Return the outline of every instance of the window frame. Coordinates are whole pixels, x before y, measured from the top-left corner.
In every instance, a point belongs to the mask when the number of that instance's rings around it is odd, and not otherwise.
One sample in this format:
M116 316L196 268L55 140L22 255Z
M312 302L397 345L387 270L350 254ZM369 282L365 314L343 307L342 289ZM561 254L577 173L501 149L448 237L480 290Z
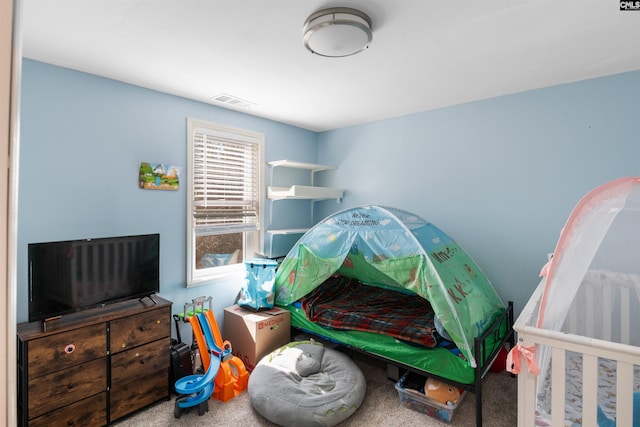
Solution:
M264 213L264 144L264 134L257 132L187 117L187 151L188 163L187 186L187 216L186 221L187 235L186 266L187 270L186 287L193 287L233 279L245 272L243 261L233 265L196 269L196 239L195 222L193 213L194 205L194 132L198 129L205 129L210 135L219 136L239 142L257 144L258 148L257 170L258 178L258 217L255 231L241 231L243 235L244 260L261 252L263 239ZM238 233L232 230L225 232L222 226L220 233L215 232L210 234L217 234Z

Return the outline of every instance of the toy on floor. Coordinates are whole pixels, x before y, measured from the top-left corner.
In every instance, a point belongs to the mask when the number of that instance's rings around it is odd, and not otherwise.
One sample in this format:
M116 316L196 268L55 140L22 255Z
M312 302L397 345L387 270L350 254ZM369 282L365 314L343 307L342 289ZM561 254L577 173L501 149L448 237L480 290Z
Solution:
M633 420L632 427L640 427L640 392L635 392L633 395ZM597 421L599 427L616 427L616 421L608 418L599 405L597 411Z
M213 398L225 402L237 396L247 389L249 375L244 364L240 358L231 354L232 346L230 342L223 339L212 309L211 308L211 297L205 298L201 297L194 300L196 305L192 309L203 312L208 320L215 344L229 352L227 356L221 362L218 374L215 379L215 387L213 393ZM202 366L206 369L209 365L209 355L205 352L200 351ZM204 348L203 336L195 336L199 348ZM204 308L204 302L208 302L208 309ZM185 313L188 312L188 306L185 306Z
M435 401L447 405L455 405L460 398L460 390L455 387L431 378L427 378L424 388L425 395Z
M200 347L201 353L209 355L209 363L203 375L199 374L189 375L176 381L175 386L175 390L179 395L175 400L174 416L179 419L182 414L183 410L197 406L199 415L204 415L208 410L208 401L214 389L214 380L218 374L221 362L224 359L230 354L230 350L224 350L217 346L215 342L207 319L204 313L199 313L189 319L195 332L197 329L204 337L206 347Z
M199 297L193 299L191 303L185 304L184 311L180 316L192 325L193 337L199 351L199 356L202 367L206 371L209 367L211 358L205 336L200 329L196 316L201 313L207 321L214 345L224 352L224 356L220 361L217 374L214 381L214 388L211 395L214 399L226 402L240 394L247 389L249 375L243 362L239 357L232 355L232 347L230 341L223 341L219 328L212 309L212 297Z

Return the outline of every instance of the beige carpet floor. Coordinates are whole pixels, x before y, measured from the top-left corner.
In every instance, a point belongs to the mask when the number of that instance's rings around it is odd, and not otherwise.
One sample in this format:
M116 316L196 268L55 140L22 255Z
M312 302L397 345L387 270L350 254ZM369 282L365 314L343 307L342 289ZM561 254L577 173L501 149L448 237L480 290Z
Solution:
M403 407L394 382L388 379L385 366L377 361L357 354L354 359L363 371L367 380L367 390L362 406L349 418L339 426L385 426L389 427L402 426L455 426L460 427L475 426L475 394L467 393L456 410L451 424L446 424L419 412ZM160 402L142 411L115 424L120 427L132 426L149 427L182 426L189 427L215 426L252 427L256 426L273 427L277 426L264 418L253 409L250 403L248 393L244 393L225 403L211 399L209 403L209 412L202 416L198 415L197 408L183 414L178 420L174 416L174 400ZM517 379L506 372L498 373L489 372L484 380L483 395L483 422L485 427L514 427L517 423Z

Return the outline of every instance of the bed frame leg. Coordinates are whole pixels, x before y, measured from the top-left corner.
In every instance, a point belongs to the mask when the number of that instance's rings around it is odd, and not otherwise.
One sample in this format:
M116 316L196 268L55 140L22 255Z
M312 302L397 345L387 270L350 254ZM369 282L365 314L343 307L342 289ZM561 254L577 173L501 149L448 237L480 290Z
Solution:
M488 361L485 352L485 342L489 333L494 334L500 329L496 329L497 321L486 331L481 338L474 338L474 353L477 365L475 369L475 382L474 386L476 397L476 427L482 427L483 408L482 401L482 383L483 371L488 368L486 365ZM506 334L500 338L501 342L499 346L503 346L507 339L512 349L515 343L515 335L513 329L513 322L514 318L513 311L513 302L509 300L507 309L500 321L505 322L507 327Z
M476 427L482 427L483 410L482 405L482 385L481 381L478 381L476 387Z
M475 370L475 385L474 385L476 414L476 427L482 427L482 376L481 374L482 368L478 366Z

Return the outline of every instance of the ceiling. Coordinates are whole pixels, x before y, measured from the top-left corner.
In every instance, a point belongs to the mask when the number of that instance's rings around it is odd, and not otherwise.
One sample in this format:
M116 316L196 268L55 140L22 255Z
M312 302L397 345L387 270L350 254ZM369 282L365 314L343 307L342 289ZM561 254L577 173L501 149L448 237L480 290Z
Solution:
M215 105L211 98L224 93L245 101L250 107L239 111L319 132L554 85L640 69L640 11L619 11L620 0L460 0L456 1L414 0L347 0L340 2L315 0L22 0L22 56ZM374 40L368 50L350 57L328 58L312 54L302 45L302 28L306 17L318 10L336 6L354 7L371 16Z

